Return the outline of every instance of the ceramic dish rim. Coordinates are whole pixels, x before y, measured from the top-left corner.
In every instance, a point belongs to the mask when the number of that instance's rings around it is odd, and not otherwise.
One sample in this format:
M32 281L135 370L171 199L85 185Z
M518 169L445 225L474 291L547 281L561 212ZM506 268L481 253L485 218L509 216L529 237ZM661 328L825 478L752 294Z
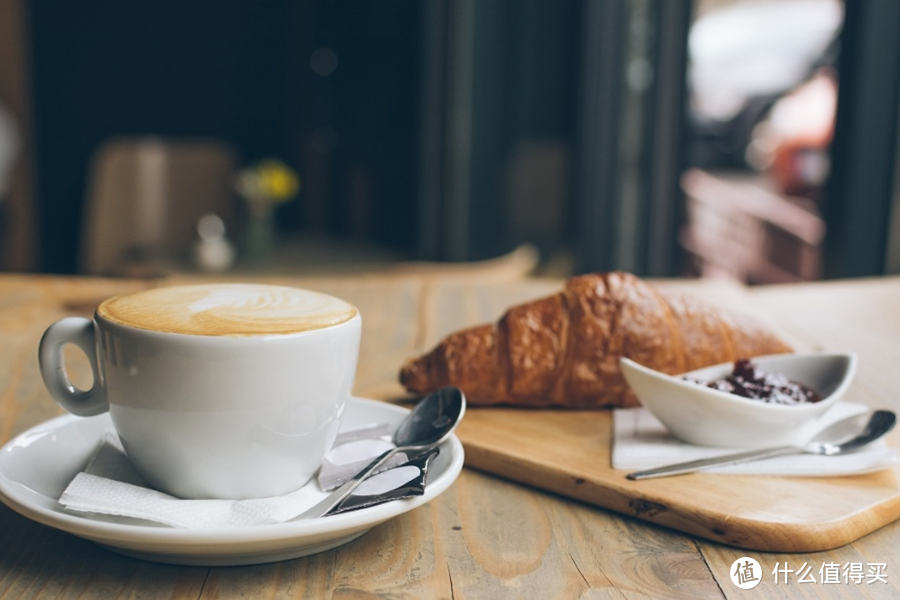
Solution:
M187 547L214 544L233 544L285 540L308 536L331 534L368 528L411 510L433 499L449 488L459 475L464 463L464 451L461 443L454 433L439 447L449 455L449 462L444 471L426 487L425 495L386 503L379 505L308 521L296 521L214 530L180 529L169 527L100 521L81 516L53 510L37 504L24 502L20 499L22 492L13 488L19 486L46 499L50 497L0 473L0 500L16 512L39 523L102 543L113 542L132 542L182 545ZM24 436L55 429L81 417L65 414L41 423L15 436L0 448L0 453ZM352 401L376 406L380 409L400 415L406 415L410 409L385 402L354 396Z
M786 353L765 355L753 357L754 361L774 359L842 358L847 361L847 367L839 383L831 393L817 402L794 405L773 404L750 399L681 379L696 373L733 367L734 362L725 362L675 375L670 375L646 366L626 357L621 357L620 362L630 368L637 370L684 389L718 399L723 403L738 407L752 408L761 411L775 414L787 412L796 415L807 412L820 412L823 406L830 406L845 393L855 377L858 359L855 353L833 352L817 352L813 353Z

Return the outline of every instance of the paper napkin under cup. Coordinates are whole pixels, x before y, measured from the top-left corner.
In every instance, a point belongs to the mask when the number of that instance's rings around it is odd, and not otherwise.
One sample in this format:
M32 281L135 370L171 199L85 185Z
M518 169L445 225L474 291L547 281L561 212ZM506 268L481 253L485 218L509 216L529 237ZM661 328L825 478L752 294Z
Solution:
M389 441L390 428L386 425L376 424L341 433L320 469L319 476L294 492L277 497L243 500L184 500L152 489L130 463L115 432L109 430L85 470L75 476L60 498L60 504L70 511L143 519L185 529L224 529L284 522L305 511L327 496L327 490L338 487L385 450L394 446ZM423 494L428 461L436 451L410 460L401 453L361 484L350 498L340 505L335 512L366 507L386 501Z
M683 442L672 436L661 422L646 408L616 409L614 415L612 468L633 471L650 469L674 463L697 460L738 452L746 449L697 446ZM883 440L878 440L856 452L835 456L804 454L780 456L737 464L711 467L703 471L727 474L799 476L838 476L860 474L881 470L900 462L900 454L897 449L887 447ZM858 403L840 402L833 407L816 422L816 431L844 418L868 411L867 407Z

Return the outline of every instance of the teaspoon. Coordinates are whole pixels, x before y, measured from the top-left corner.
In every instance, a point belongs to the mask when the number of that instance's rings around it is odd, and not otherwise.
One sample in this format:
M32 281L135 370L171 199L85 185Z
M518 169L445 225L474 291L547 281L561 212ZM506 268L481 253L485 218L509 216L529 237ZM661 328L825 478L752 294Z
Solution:
M305 520L324 516L346 498L375 470L382 466L392 457L401 452L417 452L429 450L447 439L464 415L466 404L465 396L458 387L445 387L435 391L423 398L403 420L393 435L393 441L397 446L383 453L353 477L317 504L291 520Z
M858 449L883 436L894 426L896 419L895 413L884 410L877 410L845 418L836 422L822 430L803 446L785 446L752 450L733 454L673 464L628 474L627 479L636 480L688 473L703 469L710 466L731 464L783 455L808 453L832 456L848 453Z

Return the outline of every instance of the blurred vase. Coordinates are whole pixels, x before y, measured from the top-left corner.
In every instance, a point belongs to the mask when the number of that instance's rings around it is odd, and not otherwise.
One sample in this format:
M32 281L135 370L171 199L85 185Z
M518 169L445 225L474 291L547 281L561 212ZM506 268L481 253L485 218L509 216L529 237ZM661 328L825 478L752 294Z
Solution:
M257 264L267 261L274 255L277 237L274 215L274 211L270 210L264 211L250 211L249 218L244 231L243 248L243 257L248 263Z
M274 218L274 207L291 200L299 191L300 181L296 173L280 160L269 158L248 166L239 173L235 183L237 191L246 203L248 220L245 227L242 252L244 259L251 264L257 264L269 260L274 253L277 239L277 235Z

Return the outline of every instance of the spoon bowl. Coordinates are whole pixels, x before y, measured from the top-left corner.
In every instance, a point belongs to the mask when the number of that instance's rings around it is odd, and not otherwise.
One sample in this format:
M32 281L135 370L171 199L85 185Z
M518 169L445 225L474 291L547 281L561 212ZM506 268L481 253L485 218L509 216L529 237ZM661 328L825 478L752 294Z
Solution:
M832 456L842 454L856 450L883 436L892 429L896 421L895 413L885 410L877 410L870 413L865 413L840 420L819 432L803 447L804 452Z
M459 388L453 387L444 387L433 392L419 401L409 414L400 424L394 434L393 440L396 445L409 448L422 446L427 447L438 444L445 439L455 428L464 415L466 406L465 396Z

